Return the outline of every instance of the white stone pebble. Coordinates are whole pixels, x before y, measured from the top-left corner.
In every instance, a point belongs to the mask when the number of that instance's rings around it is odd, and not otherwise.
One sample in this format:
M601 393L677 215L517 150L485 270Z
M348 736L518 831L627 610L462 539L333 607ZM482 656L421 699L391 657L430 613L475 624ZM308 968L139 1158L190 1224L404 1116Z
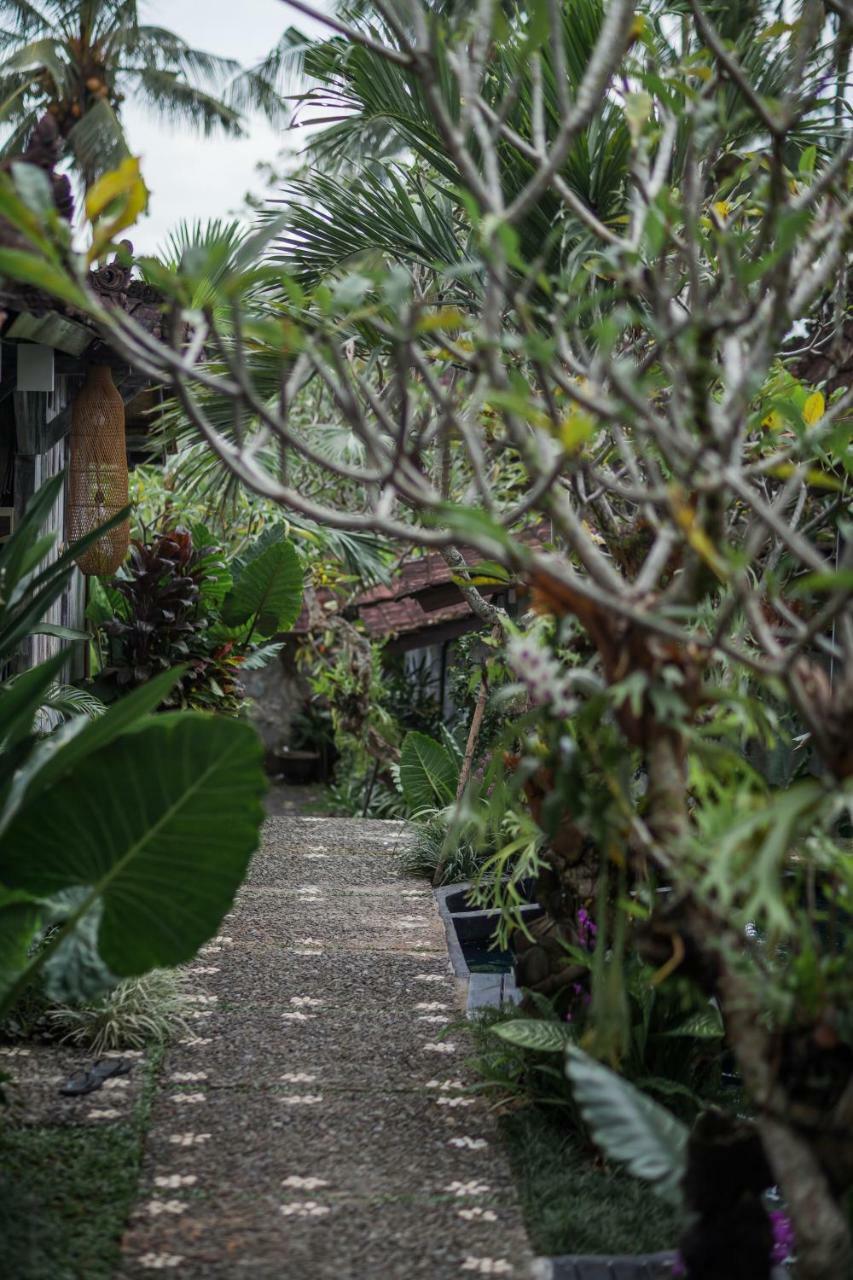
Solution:
M187 1210L188 1206L185 1202L174 1200L164 1201L155 1199L148 1202L147 1209L148 1213L152 1216L159 1216L165 1213L174 1214L182 1214Z
M510 1275L513 1271L513 1266L505 1259L501 1258L497 1259L468 1256L462 1265L462 1270L483 1275Z
M188 1147L202 1145L212 1138L210 1133L183 1133L169 1135L169 1141L171 1144L183 1147Z
M302 1202L292 1202L281 1205L281 1213L285 1216L296 1216L302 1218L314 1218L324 1216L332 1212L329 1207L313 1201L306 1201Z

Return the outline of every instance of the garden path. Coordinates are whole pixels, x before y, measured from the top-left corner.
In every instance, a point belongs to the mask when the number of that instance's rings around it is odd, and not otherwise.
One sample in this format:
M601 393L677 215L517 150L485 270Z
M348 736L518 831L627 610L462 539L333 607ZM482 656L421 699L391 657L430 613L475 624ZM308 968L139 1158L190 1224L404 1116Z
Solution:
M170 1045L162 1069L146 1146L141 1196L125 1237L120 1280L134 1280L162 1269L188 1279L251 1276L282 1280L433 1280L480 1275L526 1277L532 1260L493 1117L484 1101L464 1093L471 1044L458 1020L462 998L449 966L443 932L429 887L400 875L392 855L403 834L403 825L385 822L287 817L269 818L262 848L222 932L193 963L193 1033Z

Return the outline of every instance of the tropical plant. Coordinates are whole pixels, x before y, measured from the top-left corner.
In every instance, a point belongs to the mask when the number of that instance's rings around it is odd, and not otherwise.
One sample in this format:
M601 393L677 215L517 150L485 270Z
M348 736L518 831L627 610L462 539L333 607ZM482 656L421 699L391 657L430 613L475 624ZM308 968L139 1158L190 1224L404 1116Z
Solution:
M737 1280L770 1280L772 1264L787 1261L795 1241L787 1214L764 1199L773 1179L754 1123L715 1110L702 1113L692 1130L629 1082L574 1045L566 1049L566 1070L579 1111L599 1149L677 1207L688 1224L675 1274L697 1277L731 1276ZM711 1146L718 1156L713 1185L709 1187L702 1158Z
M156 673L182 666L183 672L164 705L237 712L244 701L239 671L259 668L278 654L282 645L268 642L272 636L291 627L301 609L304 569L295 548L272 527L227 567L205 526L196 525L192 531L180 528L155 534L134 542L129 559L110 584L101 584L90 603L89 616L95 625L103 662L96 686L104 693L122 693L145 684Z
M5 1015L37 979L50 999L65 1002L85 1000L113 987L118 980L187 961L214 932L230 905L258 841L264 785L260 745L249 726L190 712L156 717L150 714L166 697L181 671L161 673L96 718L75 715L46 738L35 733L35 718L67 658L62 653L0 685L0 1013ZM82 545L74 546L43 568L55 537L39 533L63 480L59 476L35 495L19 525L0 550L0 662L14 659L21 640L39 625L39 615L64 588ZM104 534L99 528L86 543Z
M400 755L399 772L400 784L405 801L413 817L447 807L453 803L456 797L461 762L448 747L424 734L413 731L405 736Z
M209 451L248 487L313 521L441 549L470 608L500 635L524 695L508 788L526 808L516 851L493 862L496 885L510 855L537 869L558 926L570 930L588 896L616 966L592 971L595 1053L617 1061L629 1043L621 957L636 946L662 982L676 972L718 1003L768 1159L794 1217L804 1280L835 1280L853 1261L845 1198L851 1184L851 1030L842 1011L849 992L836 941L853 893L844 829L850 813L853 589L848 528L851 390L848 384L850 179L849 6L806 2L792 23L771 3L688 0L676 10L622 0L467 6L374 0L369 16L334 22L333 85L361 66L405 144L395 164L326 189L301 219L269 228L279 256L225 282L203 309L190 305L211 258L207 251L157 275L178 331L206 364L105 310L66 269L60 280L130 362L158 371ZM554 618L551 636L519 636L478 588L459 543L528 581L537 607ZM754 741L774 747L790 725L811 737L812 775L773 785L750 763ZM33 246L11 265L57 279L56 237L45 215L22 214L9 194L2 210ZM550 523L552 544L532 545L523 535L532 518ZM357 447L332 454L318 446L341 433Z
M129 95L161 118L210 132L242 133L243 111L262 111L273 123L284 121L286 105L263 75L242 69L235 60L217 56L192 47L173 31L141 21L139 0L38 0L34 3L3 0L0 9L0 126L7 127L2 155L17 155L38 119L45 110L56 119L61 136L69 141L76 166L87 183L120 161L129 151L120 120L122 104Z
M111 1051L134 1050L161 1043L180 1032L187 1032L192 1004L186 979L179 969L155 969L140 977L124 980L108 991L85 1003L47 1005L41 1016L41 1025L49 1036L85 1049L97 1056Z

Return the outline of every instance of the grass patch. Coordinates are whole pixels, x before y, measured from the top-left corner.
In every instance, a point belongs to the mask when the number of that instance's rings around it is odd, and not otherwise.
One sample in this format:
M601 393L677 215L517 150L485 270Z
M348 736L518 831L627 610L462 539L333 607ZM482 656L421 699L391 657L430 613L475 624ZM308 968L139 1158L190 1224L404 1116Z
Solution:
M18 1280L110 1280L119 1261L121 1236L137 1192L145 1133L148 1125L154 1087L162 1050L155 1049L145 1066L147 1080L130 1121L111 1125L15 1128L0 1125L0 1237L3 1255L3 1274Z
M597 1163L575 1134L568 1130L559 1116L532 1105L503 1116L501 1127L514 1175L530 1241L537 1254L548 1256L590 1253L646 1253L676 1248L681 1227L678 1213L641 1183L616 1168Z
M467 1025L478 1055L473 1061L486 1091L515 1105L501 1117L500 1126L515 1180L529 1238L536 1254L547 1256L574 1254L640 1254L675 1249L682 1227L678 1212L618 1166L603 1162L583 1135L559 1054L529 1052L496 1037L490 1028L507 1018L505 1011L485 1010Z

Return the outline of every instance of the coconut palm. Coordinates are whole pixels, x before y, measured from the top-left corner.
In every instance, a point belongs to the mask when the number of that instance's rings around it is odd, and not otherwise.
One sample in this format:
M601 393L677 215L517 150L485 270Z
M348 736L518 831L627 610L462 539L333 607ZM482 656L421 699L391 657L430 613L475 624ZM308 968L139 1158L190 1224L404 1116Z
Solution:
M245 71L238 62L193 48L173 31L141 21L139 0L0 0L0 128L7 132L0 154L18 153L37 119L45 110L55 116L62 135L68 142L78 170L87 182L128 152L120 118L122 102L129 96L165 120L194 126L207 134L217 130L237 136L242 132L243 111L257 109L274 121L284 120L285 103L261 70Z

